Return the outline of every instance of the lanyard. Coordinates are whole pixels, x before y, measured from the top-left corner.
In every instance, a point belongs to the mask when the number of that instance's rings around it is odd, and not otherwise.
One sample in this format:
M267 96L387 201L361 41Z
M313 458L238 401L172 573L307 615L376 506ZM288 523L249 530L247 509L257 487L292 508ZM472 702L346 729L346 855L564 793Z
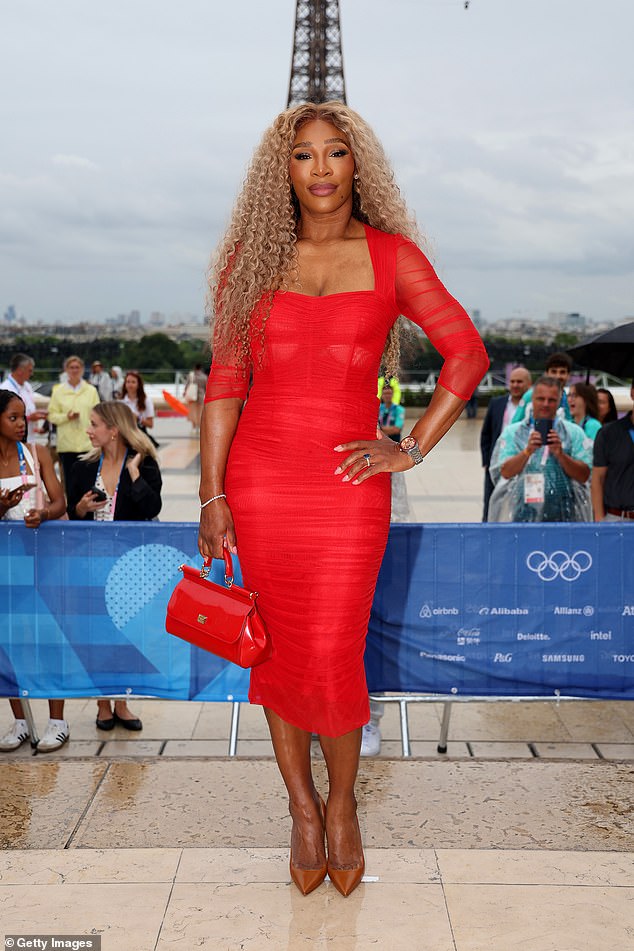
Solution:
M116 502L121 478L127 457L127 449L121 465L121 466L117 482L108 511L114 515L116 507ZM102 468L104 457L103 452L100 458L95 481L96 482L100 475ZM105 483L104 488L105 490Z
M382 425L388 425L392 426L395 425L395 406L386 406L384 403L381 408Z
M21 480L23 485L27 485L28 483L26 462L23 447L21 442L17 442L17 448L19 464L19 468Z

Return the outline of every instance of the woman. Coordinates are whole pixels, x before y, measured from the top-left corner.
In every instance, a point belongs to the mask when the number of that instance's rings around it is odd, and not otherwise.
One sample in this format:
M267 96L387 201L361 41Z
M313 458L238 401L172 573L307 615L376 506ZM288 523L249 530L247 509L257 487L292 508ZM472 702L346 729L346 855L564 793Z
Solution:
M139 371L128 371L125 376L120 399L129 406L136 418L139 429L146 434L156 449L160 446L148 431L154 426L154 408L152 400L145 392L143 379Z
M601 424L605 425L606 423L618 420L618 413L613 395L609 389L601 387L597 389L598 409L598 418Z
M145 430L154 426L154 408L152 400L145 392L143 378L139 372L131 370L126 373L124 380L120 399L129 406L137 420L139 428Z
M199 429L206 389L207 381L207 377L204 372L201 364L195 364L192 370L188 375L184 391L184 397L188 407L188 418L192 426L192 434L196 433Z
M259 603L273 643L273 657L251 671L250 701L264 706L280 771L288 791L292 821L290 870L294 883L307 895L328 875L341 894L348 895L363 876L364 860L354 792L362 727L370 718L363 657L370 608L389 529L391 473L413 468L457 419L488 364L484 348L466 313L449 295L414 242L417 231L400 195L381 147L367 124L343 103L304 104L282 113L265 135L251 165L213 269L210 291L215 313L214 356L202 420L200 553L220 558L225 544L240 556L245 584L260 593ZM422 328L447 359L428 410L403 443L376 437L378 407L376 385L383 354L388 377L398 369L398 333L394 323L403 312ZM311 768L310 747L312 731L318 733L330 780L326 806L315 789ZM324 413L323 396L336 378L339 397L331 412ZM245 406L251 370L254 382Z
M161 477L154 448L146 435L140 432L130 408L121 401L96 404L91 413L87 433L92 449L78 460L71 471L68 495L70 519L104 521L123 520L130 521L155 519L161 509ZM142 729L141 720L133 715L123 700L116 700L113 710L109 699L98 700L97 728L110 731L118 723L127 729L137 731Z
M602 425L598 418L599 412L597 390L593 385L578 382L570 385L568 392L568 402L573 421L582 428L587 437L593 441Z
M54 386L48 409L48 422L57 428L56 446L62 469L66 489L68 489L70 473L73 466L80 454L89 450L90 444L86 432L91 409L100 401L97 389L83 379L84 363L78 356L70 356L64 361L65 381Z
M44 446L23 443L27 429L25 404L21 398L9 390L0 390L0 518L10 521L22 521L28 528L37 528L44 522L62 517L66 508L62 487L56 476L50 455ZM59 748L70 738L69 726L63 715L64 699L50 699L49 704L49 722L38 744L38 751L49 752ZM15 718L13 726L0 740L0 751L7 752L18 748L30 737L22 706L18 699L9 700ZM48 502L44 495L44 488L48 497Z

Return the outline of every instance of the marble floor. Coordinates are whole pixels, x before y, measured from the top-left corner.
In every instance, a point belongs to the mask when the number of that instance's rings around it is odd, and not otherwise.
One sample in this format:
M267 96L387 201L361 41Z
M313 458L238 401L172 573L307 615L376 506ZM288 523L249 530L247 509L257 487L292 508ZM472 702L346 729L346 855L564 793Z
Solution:
M362 951L387 946L398 951L589 951L629 951L634 931L634 862L631 856L603 851L572 854L565 852L417 849L368 849L365 882L346 900L327 882L306 898L289 884L286 850L271 848L235 849L133 849L15 852L0 855L0 909L3 933L101 934L103 951L157 951L204 948L220 951L322 951Z
M94 700L68 701L71 741L56 754L34 756L28 745L0 757L0 935L99 935L102 951L156 951L205 948L221 951L361 951L382 947L403 951L632 951L634 938L634 703L458 703L453 706L447 754L437 754L442 704L409 705L412 758L402 758L397 707L386 706L381 756L361 761L357 795L367 863L365 880L347 900L328 882L305 898L289 882L287 805L260 710L242 705L236 758L227 757L231 705L142 700L130 704L144 721L143 734L96 731ZM478 452L479 422L463 419L409 481L410 502L417 520L478 522L480 518L482 473ZM159 419L157 427L165 489L162 521L193 521L197 516L197 447L185 419ZM318 788L326 790L325 765L315 744L314 767ZM44 701L32 704L38 725L47 717Z

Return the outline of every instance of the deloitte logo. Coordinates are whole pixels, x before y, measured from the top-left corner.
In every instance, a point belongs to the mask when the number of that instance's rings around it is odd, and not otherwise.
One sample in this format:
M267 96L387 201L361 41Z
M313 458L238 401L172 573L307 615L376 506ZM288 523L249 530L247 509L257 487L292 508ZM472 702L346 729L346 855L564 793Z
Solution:
M589 552L581 550L571 555L562 550L558 550L549 555L542 551L535 550L526 557L526 566L544 582L549 582L558 579L570 582L575 581L592 566L593 561Z
M437 616L459 615L459 610L455 607L438 607L432 608L429 604L425 603L422 606L419 612L419 618L431 618Z

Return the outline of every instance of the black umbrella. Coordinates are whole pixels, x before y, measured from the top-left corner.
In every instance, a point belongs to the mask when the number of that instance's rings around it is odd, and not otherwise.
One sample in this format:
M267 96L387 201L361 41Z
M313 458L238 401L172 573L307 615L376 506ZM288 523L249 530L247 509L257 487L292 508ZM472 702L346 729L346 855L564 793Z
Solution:
M606 372L623 379L631 379L634 375L634 321L632 321L589 339L567 350L576 363L589 369L600 370Z

